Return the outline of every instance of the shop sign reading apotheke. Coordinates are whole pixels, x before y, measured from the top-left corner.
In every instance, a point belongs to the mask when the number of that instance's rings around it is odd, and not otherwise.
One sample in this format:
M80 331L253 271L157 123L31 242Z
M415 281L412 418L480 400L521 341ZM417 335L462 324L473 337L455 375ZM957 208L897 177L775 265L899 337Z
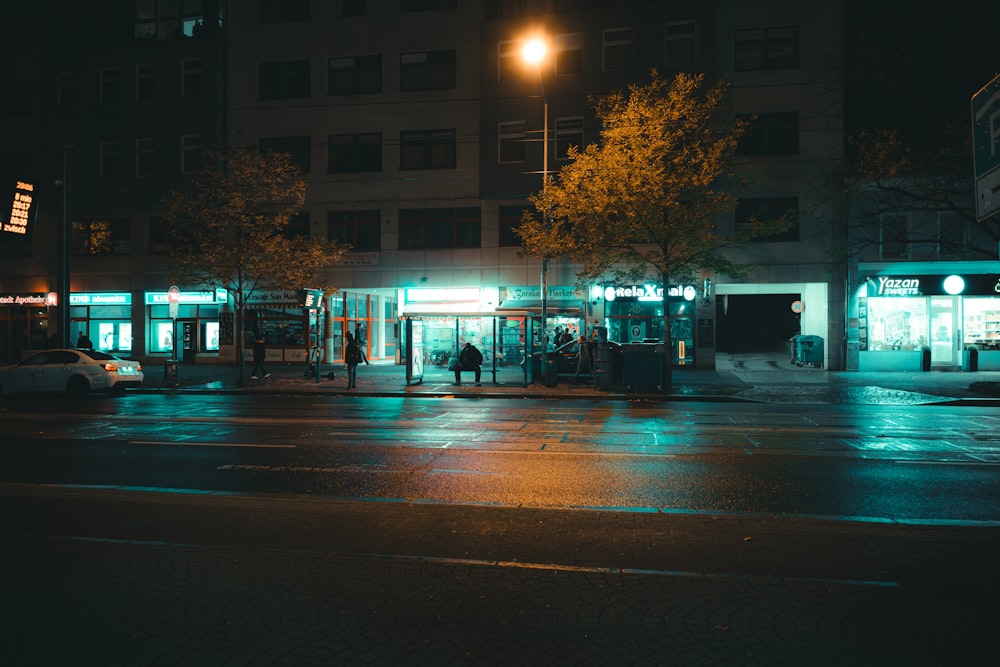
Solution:
M620 301L662 302L664 297L664 287L652 284L643 285L617 286L606 286L604 292L605 301ZM670 298L683 298L689 301L694 300L697 294L696 288L691 285L684 286L674 285L669 287L668 294Z
M46 293L14 293L0 294L0 307L9 306L50 306L55 307L58 303L58 298L56 292L50 292Z

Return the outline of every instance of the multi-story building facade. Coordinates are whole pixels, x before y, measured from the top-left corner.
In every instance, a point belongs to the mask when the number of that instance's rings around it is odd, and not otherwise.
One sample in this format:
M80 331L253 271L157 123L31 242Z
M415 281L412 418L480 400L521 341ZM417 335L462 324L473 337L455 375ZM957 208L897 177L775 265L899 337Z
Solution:
M755 130L741 148L740 167L752 184L735 211L707 223L727 228L793 208L798 211L796 226L779 238L758 241L736 252L751 268L746 280L706 274L691 285L578 285L572 264L556 259L547 270L549 326L582 333L601 325L619 343L663 336L658 323L664 306L675 314L675 361L712 368L717 348L738 344L779 345L799 331L824 337L826 367L841 368L845 317L844 277L830 272L828 251L842 231L843 215L838 178L843 146L842 13L838 3L819 9L792 2L529 2L422 0L323 2L262 0L223 4L195 2L190 17L107 9L120 26L114 44L66 50L65 61L48 60L37 76L37 97L51 119L62 103L41 93L76 74L84 106L59 124L69 135L38 142L48 150L73 145L72 216L79 234L111 238L111 246L72 255L73 308L110 301L117 311L74 310L72 328L84 323L94 340L110 332L113 350L146 359L169 355L174 341L184 341L191 360L226 361L233 327L227 304L204 285L180 285L190 299L176 323L166 314L167 265L159 223L164 188L194 165L195 149L221 144L288 150L306 174L307 207L294 222L303 234L351 243L353 249L317 280L340 290L328 300L324 337L328 358L340 358L344 333L359 331L372 359L410 355L401 322L421 322L426 362L440 361L463 339L474 339L489 356L515 363L537 339L541 262L520 255L515 229L532 193L541 188L543 164L553 173L565 163L566 147L598 141L599 129L587 97L645 82L653 66L666 76L685 70L732 81L732 113L756 116ZM293 294L264 291L248 314L248 328L268 333L275 353L288 362L305 359L308 323ZM0 294L52 292L52 270L36 261L61 220L56 197L39 215L33 249L0 268ZM552 56L533 70L519 62L519 46L526 36L545 34ZM39 344L8 316L5 357ZM98 113L117 79L119 100L114 116ZM195 105L186 91L200 65L203 98ZM130 346L121 345L126 322Z

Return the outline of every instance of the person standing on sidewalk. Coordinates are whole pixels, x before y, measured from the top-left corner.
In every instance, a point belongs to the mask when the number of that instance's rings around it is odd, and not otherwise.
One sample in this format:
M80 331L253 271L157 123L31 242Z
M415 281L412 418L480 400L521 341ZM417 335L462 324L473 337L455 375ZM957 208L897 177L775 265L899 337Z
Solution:
M348 384L347 389L356 388L356 374L357 366L362 362L369 366L369 363L364 352L353 335L349 331L347 334L347 346L345 352L345 359L347 367Z
M590 377L591 381L594 379L591 352L588 346L588 342L584 336L580 335L577 342L578 346L576 371L572 378L573 382L577 382L581 373Z
M266 372L264 365L266 357L266 345L262 335L258 335L253 347L253 358L254 364L250 379L257 380L262 377L269 378L271 374Z

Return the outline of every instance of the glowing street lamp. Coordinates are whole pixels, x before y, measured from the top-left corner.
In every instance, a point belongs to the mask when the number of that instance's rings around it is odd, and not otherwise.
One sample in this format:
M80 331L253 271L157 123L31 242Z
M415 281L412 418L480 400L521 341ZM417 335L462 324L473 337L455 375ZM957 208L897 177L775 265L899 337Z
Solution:
M548 145L548 104L541 72L541 63L547 57L548 49L546 41L538 36L524 41L521 52L522 59L526 64L535 66L543 101L543 164L542 168L543 184L543 195L546 191L549 180L548 159L549 152ZM548 347L546 338L547 324L547 279L548 257L543 255L540 280L541 300L540 322L541 334L541 369L543 380L547 385L548 375ZM547 210L543 214L543 220L547 229L549 221L549 214Z

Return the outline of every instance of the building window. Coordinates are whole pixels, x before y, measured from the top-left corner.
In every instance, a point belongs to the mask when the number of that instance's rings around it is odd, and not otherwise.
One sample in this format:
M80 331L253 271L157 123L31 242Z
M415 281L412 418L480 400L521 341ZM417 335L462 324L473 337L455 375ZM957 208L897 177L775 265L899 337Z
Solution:
M341 211L328 211L328 241L351 245L352 251L377 251L381 249L380 228L380 210Z
M554 43L554 50L555 72L557 76L583 73L583 33L570 33L555 36Z
M292 162L305 174L311 173L311 145L310 136L305 136L260 138L259 145L261 150L290 154Z
M131 228L130 219L77 220L72 221L72 254L77 255L98 255L129 254L131 250Z
M513 81L524 75L524 67L520 52L522 44L520 41L503 41L498 43L498 81Z
M310 220L308 212L300 212L288 218L289 220L282 233L284 237L291 240L298 239L307 239L311 236L310 227Z
M515 230L522 224L522 216L526 206L499 206L499 245L502 247L519 247L523 244L520 237Z
M479 248L480 244L481 215L478 207L458 208L401 209L399 213L400 225L399 249Z
M404 131L400 133L400 170L437 169L455 168L457 163L456 131L452 129L441 129L437 130L424 130Z
M149 254L167 254L173 249L168 230L168 225L162 217L151 217L149 221L149 248L148 250Z
M334 135L329 135L328 142L328 173L380 172L382 168L382 134L378 132Z
M99 143L99 156L100 178L105 179L122 177L122 167L121 144L117 141L107 141Z
M526 121L512 121L498 124L498 163L518 163L525 162Z
M798 67L798 28L794 26L786 27L747 29L736 30L735 57L735 70L742 71L786 69Z
M202 32L204 16L203 0L136 0L136 16L134 32L136 40L171 39L196 36Z
M792 218L792 223L786 231L778 233L754 238L753 242L771 242L794 241L799 240L798 203L798 197L774 197L770 198L748 198L738 200L735 215L735 222L737 229L744 228L752 225L755 221L766 224L773 223L783 216L789 214Z
M401 0L401 11L405 12L450 9L455 9L457 6L457 0Z
M617 29L607 29L603 31L603 71L609 71L631 69L633 58L633 28L619 28Z
M310 20L310 0L259 0L259 22L263 24Z
M665 56L664 61L666 65L685 65L697 63L697 23L694 21L668 22L665 27Z
M181 169L182 173L191 173L198 170L202 165L203 138L201 134L181 135Z
M583 130L583 117L568 117L555 119L555 159L560 160L564 160L568 159L568 152L569 148L575 146L578 150L583 150L584 143Z
M110 104L114 104L119 101L120 89L120 76L118 68L105 68L100 70L100 103L105 105Z
M156 139L152 138L142 138L136 139L135 146L135 158L136 176L141 177L152 176L156 175L157 171Z
M367 0L343 0L342 11L342 17L350 17L367 16Z
M57 92L58 98L57 103L59 109L71 109L75 108L78 102L78 76L76 72L65 72L58 75L58 88Z
M309 60L290 61L261 63L259 67L259 99L266 100L288 99L310 97L310 64Z
M455 89L456 85L456 52L452 50L411 53L405 53L400 55L400 90L405 92L410 91Z
M739 155L748 156L761 156L794 155L799 153L799 112L778 112L780 113L740 114L738 117L749 122L749 128L747 132L741 139L737 151Z
M136 100L140 102L155 100L156 94L156 70L155 65L148 63L136 64L135 71L136 80L135 87Z
M382 92L382 55L369 55L367 56L337 57L328 59L328 95L374 94Z
M957 259L965 256L969 248L969 241L967 237L967 228L962 222L958 214L951 212L939 212L937 216L938 236L938 256L943 259Z
M905 259L909 257L909 242L908 238L909 216L905 213L893 213L891 214L880 214L879 219L879 229L880 255L882 259L891 260Z
M199 58L183 60L181 64L181 96L185 98L198 97L202 96L204 91L204 71L203 60Z

